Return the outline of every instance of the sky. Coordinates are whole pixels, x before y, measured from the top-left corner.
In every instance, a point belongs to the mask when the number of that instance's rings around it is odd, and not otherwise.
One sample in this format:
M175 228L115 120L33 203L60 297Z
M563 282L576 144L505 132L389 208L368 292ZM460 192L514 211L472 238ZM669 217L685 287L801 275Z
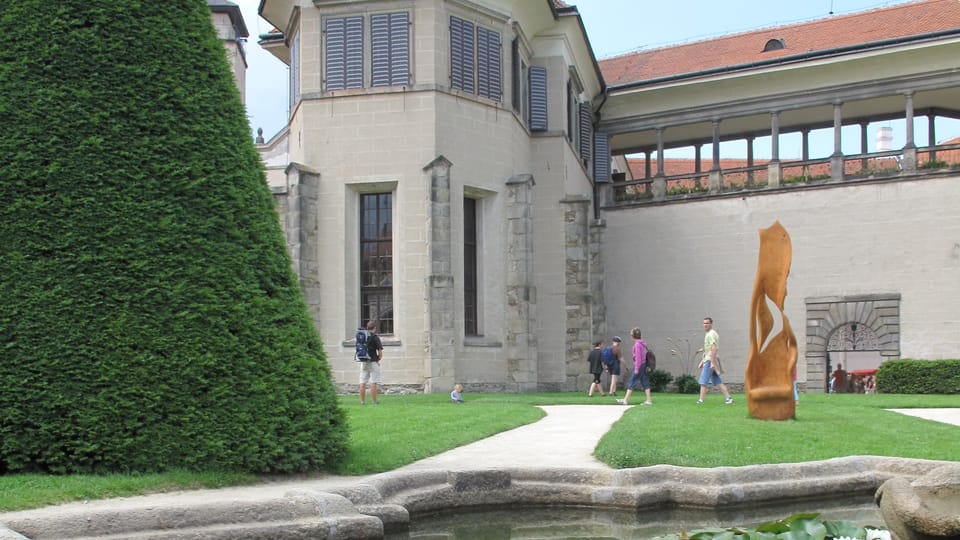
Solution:
M830 16L901 4L907 0L723 0L671 0L664 2L653 0L565 0L569 4L575 5L580 13L596 57L601 59L636 50L659 47L773 26L797 23ZM268 140L285 126L287 115L287 67L257 45L258 36L271 30L272 26L256 14L260 0L232 0L240 6L250 35L247 45L248 64L246 98L248 115L254 133L259 126ZM784 152L789 152L789 145L782 145ZM926 129L918 129L918 134Z

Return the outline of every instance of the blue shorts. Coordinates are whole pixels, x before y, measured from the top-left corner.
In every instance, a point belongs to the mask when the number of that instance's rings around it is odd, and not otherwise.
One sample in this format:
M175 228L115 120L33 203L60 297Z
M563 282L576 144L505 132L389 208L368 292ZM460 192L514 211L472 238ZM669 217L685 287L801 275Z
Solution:
M699 385L708 385L710 384L715 385L723 384L720 376L711 369L711 361L706 361L703 366L699 379Z
M609 372L612 375L617 375L619 376L621 372L620 367L620 363L618 362L613 363L615 364L609 365L605 365L605 367Z
M645 369L641 368L640 372L631 374L631 376L626 386L627 389L636 390L638 386L644 390L646 390L650 388L649 376L645 373Z

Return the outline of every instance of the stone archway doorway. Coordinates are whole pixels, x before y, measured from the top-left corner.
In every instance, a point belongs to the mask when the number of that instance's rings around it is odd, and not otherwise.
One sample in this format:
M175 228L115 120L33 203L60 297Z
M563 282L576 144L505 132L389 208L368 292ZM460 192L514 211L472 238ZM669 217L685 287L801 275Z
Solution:
M806 346L804 358L807 371L806 388L808 392L826 392L830 372L842 356L844 361L866 366L900 358L900 294L877 294L845 297L826 297L806 299Z

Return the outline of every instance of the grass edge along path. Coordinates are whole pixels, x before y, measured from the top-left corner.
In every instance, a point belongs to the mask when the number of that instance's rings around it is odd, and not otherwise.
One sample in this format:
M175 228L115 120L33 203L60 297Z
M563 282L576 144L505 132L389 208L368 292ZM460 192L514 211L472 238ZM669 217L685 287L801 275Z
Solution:
M960 455L960 428L886 411L890 408L935 408L960 407L958 396L802 394L795 421L772 422L749 419L744 395L734 395L734 405L723 405L721 395L709 394L704 405L697 405L695 394L655 394L653 407L632 407L598 443L596 457L614 468L667 464L696 467L705 467L810 461L850 455L873 455L956 461ZM379 406L360 406L355 395L339 398L349 420L351 439L347 458L334 474L370 474L386 471L542 418L545 413L535 405L576 404L614 404L612 399L572 392L544 394L466 394L464 405L451 404L445 394L384 396ZM171 491L249 485L268 480L245 473L173 473L144 475L18 475L0 476L0 512L16 511L81 500L130 496Z

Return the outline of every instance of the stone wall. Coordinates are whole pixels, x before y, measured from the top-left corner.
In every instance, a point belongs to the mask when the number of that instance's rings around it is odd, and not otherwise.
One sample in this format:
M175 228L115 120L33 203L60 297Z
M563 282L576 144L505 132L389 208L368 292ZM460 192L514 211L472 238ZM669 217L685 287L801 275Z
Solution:
M603 248L608 329L612 333L626 333L634 324L642 327L645 338L658 355L658 367L680 374L684 368L668 354L659 354L671 348L666 340L702 334L701 323L704 316L713 316L729 383L742 382L748 348L749 303L757 265L758 231L778 219L790 233L793 244L793 260L784 310L799 338L808 332L807 300L828 297L842 298L875 295L900 295L899 317L890 321L899 325L899 357L929 359L955 358L960 347L960 322L954 310L960 296L960 224L955 215L955 202L960 196L958 177L944 175L885 182L862 182L811 189L784 188L771 194L720 196L632 209L605 209L607 226ZM822 365L805 363L808 341L800 339L799 377L815 388L822 377Z

